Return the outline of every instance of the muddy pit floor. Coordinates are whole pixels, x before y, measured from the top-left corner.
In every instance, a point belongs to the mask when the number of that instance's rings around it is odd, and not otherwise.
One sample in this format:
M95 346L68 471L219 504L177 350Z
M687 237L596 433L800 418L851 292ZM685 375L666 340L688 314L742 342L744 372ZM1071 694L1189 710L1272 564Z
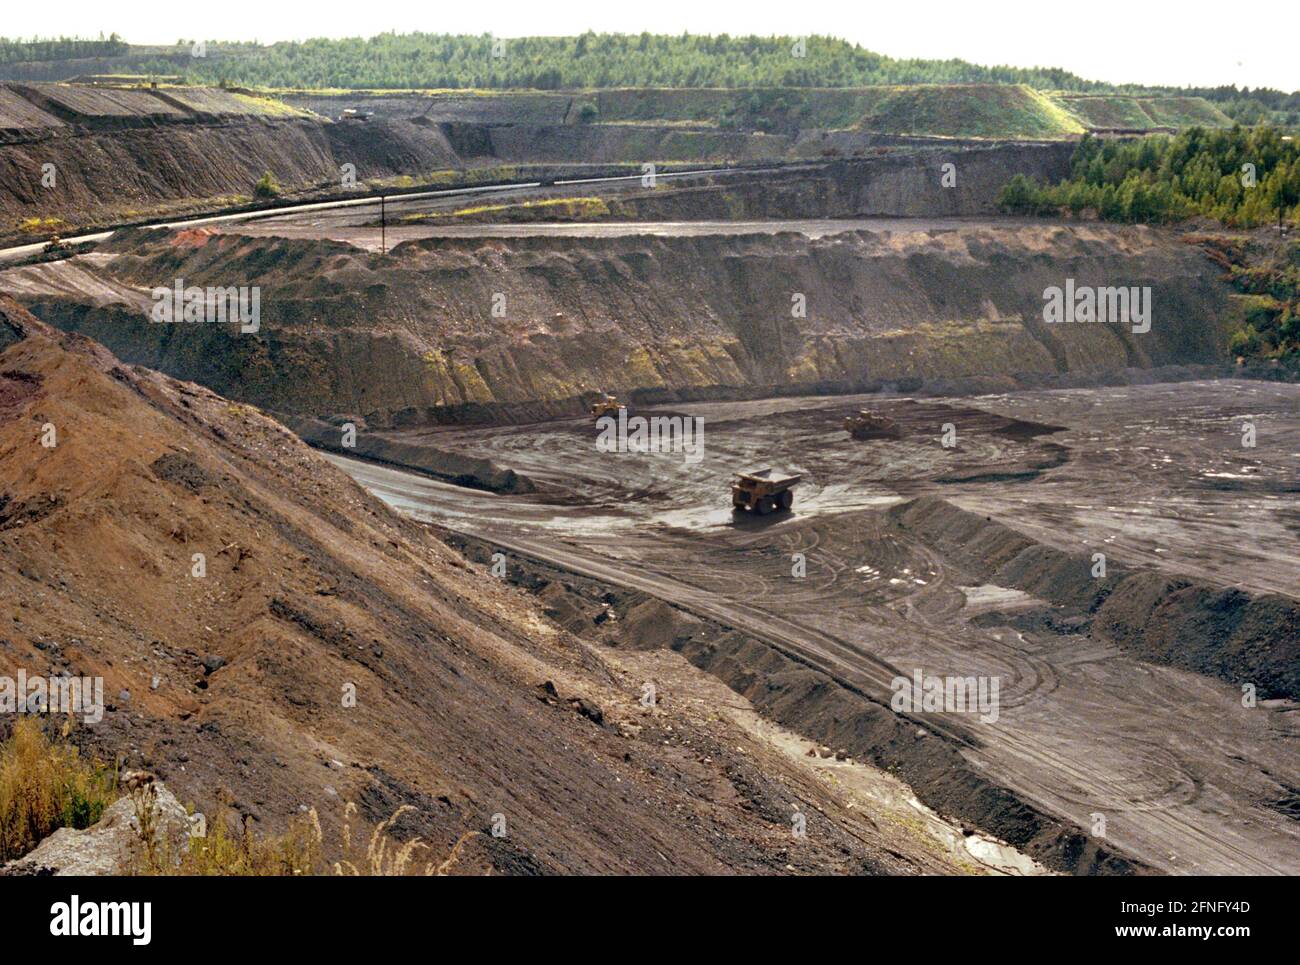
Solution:
M1300 786L1300 707L1282 700L1245 708L1235 683L1142 661L1090 637L1014 628L1016 611L1047 604L1009 588L970 585L960 568L892 525L884 510L906 499L932 493L1061 549L1104 551L1111 560L1259 592L1300 594L1300 386L1229 380L932 400L907 400L882 396L786 399L634 411L632 415L688 415L704 419L703 456L694 462L679 453L599 452L588 420L496 428L441 428L416 434L437 447L490 457L539 483L539 494L504 496L448 485L411 473L331 455L332 460L397 509L590 577L646 591L676 606L779 641L839 678L887 698L894 675L998 676L1001 686L998 720L959 715L982 746L964 752L976 766L1036 804L1088 830L1104 815L1108 841L1163 872L1203 874L1300 873L1300 823L1278 804L1279 787ZM771 466L804 474L791 513L737 518L729 507L729 473ZM895 418L906 431L901 440L850 441L842 419L863 407ZM1255 447L1242 446L1243 424L1255 425ZM954 448L941 444L945 423L957 431ZM806 560L806 576L793 576L795 553Z

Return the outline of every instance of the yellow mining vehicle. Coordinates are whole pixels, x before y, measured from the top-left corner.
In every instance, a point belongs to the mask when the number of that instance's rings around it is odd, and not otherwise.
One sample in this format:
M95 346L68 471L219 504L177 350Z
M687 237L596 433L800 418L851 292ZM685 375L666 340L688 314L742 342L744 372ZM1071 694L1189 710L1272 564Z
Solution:
M902 429L896 421L885 416L875 414L867 410L860 410L859 412L846 418L843 424L853 439L863 440L874 439L898 439L903 437Z
M615 396L605 395L591 405L590 412L595 421L605 416L618 417L620 410L626 409L624 405L618 401Z
M793 503L792 487L802 479L802 474L783 474L770 468L746 473L738 473L732 487L733 510L767 515L778 509L789 510Z

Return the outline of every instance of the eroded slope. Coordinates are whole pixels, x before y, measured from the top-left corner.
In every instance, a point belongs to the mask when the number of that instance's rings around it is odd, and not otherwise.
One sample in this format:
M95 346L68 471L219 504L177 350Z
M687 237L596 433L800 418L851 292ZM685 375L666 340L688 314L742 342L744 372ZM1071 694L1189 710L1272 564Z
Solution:
M6 299L0 305L0 593L6 602L0 654L4 674L70 673L104 677L109 706L103 721L77 730L77 739L97 751L158 772L180 796L212 815L225 807L261 826L280 826L301 807L316 806L331 825L351 799L370 822L385 819L402 803L416 806L395 833L422 836L444 852L466 830L486 832L494 814L506 815L509 835L474 837L463 870L526 873L565 871L648 872L946 870L957 864L915 840L886 845L880 832L801 778L797 768L678 701L669 689L655 710L640 707L641 681L547 621L527 597L462 559L417 524L398 518L265 416L200 388L122 364L90 340L57 335ZM790 806L810 801L807 843L791 844ZM203 554L205 576L194 576L195 554ZM343 699L349 683L356 686L355 707Z
M807 234L500 238L426 238L379 256L336 242L156 231L121 233L102 256L4 273L0 282L49 322L94 336L121 356L276 411L304 415L359 414L376 426L484 417L519 419L584 411L583 400L600 390L647 399L866 389L885 381L961 389L1081 383L1123 378L1124 370L1219 364L1226 361L1224 327L1232 312L1224 286L1207 269L1202 257L1171 234L1145 228L988 222L946 229L850 230L811 237ZM147 320L150 290L184 284L260 287L261 328L249 336L219 325L166 325ZM1043 324L1043 291L1070 279L1081 285L1150 287L1151 331L1139 333L1115 324ZM99 281L64 284L79 271Z

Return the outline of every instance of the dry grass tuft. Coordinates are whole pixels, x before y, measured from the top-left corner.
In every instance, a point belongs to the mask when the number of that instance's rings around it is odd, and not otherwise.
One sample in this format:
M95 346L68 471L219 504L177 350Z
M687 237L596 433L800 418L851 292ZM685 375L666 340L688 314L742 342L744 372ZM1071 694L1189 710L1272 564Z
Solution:
M216 820L205 837L191 838L188 852L175 861L149 851L149 860L140 873L215 876L292 876L315 875L363 876L421 876L446 875L459 860L465 842L478 832L467 832L456 843L448 857L438 865L434 863L429 846L417 837L401 843L388 833L395 820L414 808L404 805L371 831L362 854L356 853L353 823L358 812L354 803L346 803L342 832L342 857L331 864L323 859L323 837L317 812L313 808L294 821L284 835L259 837L250 830L246 818L239 833L232 832L229 820Z
M66 721L58 740L49 740L38 719L25 717L16 721L11 736L0 744L0 862L12 860L29 852L47 836L60 827L86 828L98 821L107 807L118 797L116 768L82 758L77 748L66 740L72 724Z
M415 808L404 804L387 819L374 828L369 839L364 857L357 861L347 857L333 865L335 875L402 876L445 876L458 860L465 843L479 832L467 832L460 837L445 860L436 866L430 857L419 863L416 856L422 852L428 855L432 850L418 836L400 844L389 835L389 829L397 819ZM343 839L345 855L352 853L352 821L356 815L356 806L348 801L344 815Z
M49 234L54 233L65 227L67 223L62 218L34 216L23 219L18 223L18 230L25 234Z
M285 834L261 837L253 833L246 818L242 821L238 832L232 831L230 822L224 819L213 822L204 837L190 837L188 851L180 856L179 861L168 861L165 856L151 856L144 874L172 874L186 876L298 876L323 874L325 866L322 855L322 834L317 814L314 809L294 820Z
M405 804L371 831L359 855L353 831L358 809L351 801L345 807L342 834L342 858L332 863L325 860L321 824L314 808L297 817L283 834L258 836L247 821L226 814L208 824L204 837L193 836L178 855L156 828L156 787L151 780L129 788L142 845L133 873L143 875L226 876L293 876L316 875L368 876L443 876L460 862L466 843L480 832L467 832L458 839L445 859L438 863L429 845L418 837L401 843L389 833L393 823L413 808ZM52 740L37 719L23 718L15 723L11 737L0 743L0 863L23 856L59 827L88 828L99 820L106 808L122 794L117 769L83 759L68 738L71 722Z

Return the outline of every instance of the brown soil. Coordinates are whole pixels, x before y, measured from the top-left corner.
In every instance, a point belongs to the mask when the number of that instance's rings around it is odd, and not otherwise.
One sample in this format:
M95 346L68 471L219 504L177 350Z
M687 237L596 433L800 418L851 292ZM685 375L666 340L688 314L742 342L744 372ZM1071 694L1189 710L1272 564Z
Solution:
M878 763L892 753L923 801L1022 843L1047 862L1085 853L1053 850L1049 819L1086 831L1097 813L1112 815L1105 844L1164 872L1202 874L1291 873L1286 775L1296 771L1295 702L1263 697L1262 682L1294 665L1295 538L1296 386L1228 380L1030 392L935 401L872 396L701 403L635 411L648 418L684 413L707 423L707 446L695 464L672 454L601 452L589 418L526 426L448 427L400 434L438 448L496 460L539 482L538 494L505 496L452 486L358 460L330 459L398 510L436 522L508 555L511 577L536 590L552 618L575 632L609 634L619 647L682 652L793 728ZM889 705L894 682L919 670L1000 678L1003 716L989 723L972 714L913 715L928 737L891 743L881 705ZM727 488L735 470L775 464L803 474L791 514L736 519ZM902 440L850 440L843 418L868 406L909 427ZM1098 549L1133 599L1113 595L1091 609L1109 583L1087 572ZM936 767L946 745L1002 793L984 792L960 765ZM1239 435L1244 412L1260 427L1260 447L1243 450ZM957 446L943 447L939 426L956 426ZM1104 625L1103 615L1131 631L1127 640ZM1258 701L1244 702L1244 683L1254 683ZM621 606L628 591L654 598Z
M454 152L438 127L402 119L377 119L371 123L336 123L310 115L281 114L254 101L242 102L226 92L213 90L125 90L37 84L0 86L0 237L12 236L14 225L24 217L61 218L65 235L71 227L138 222L150 217L229 205L238 199L250 200L258 180L269 171L286 193L324 187L342 192L342 165L351 163L358 184L376 178L423 174L460 165ZM42 182L45 164L54 164L56 179L52 186Z
M1150 873L1150 867L1037 808L972 765L962 755L962 747L978 743L967 735L933 730L927 723L894 713L887 705L813 667L788 652L727 625L694 616L656 598L561 571L536 559L512 558L511 580L539 595L548 615L572 631L623 649L676 651L747 699L765 717L850 756L871 763L908 782L926 802L959 825L987 830L1053 869L1076 874L1130 875ZM454 536L451 541L473 559L488 560L493 544Z
M506 815L508 837L476 836L460 869L475 872L944 872L964 866L909 837L898 840L754 735L667 692L654 710L640 707L642 677L550 622L530 596L472 565L420 525L396 516L272 420L200 387L122 364L93 341L54 333L7 300L0 302L0 329L26 333L0 356L8 409L0 428L0 487L5 523L0 535L0 669L103 675L110 708L102 722L74 732L87 749L156 771L179 795L210 815L225 807L263 827L280 827L302 807L320 808L329 841L345 800L357 801L367 819L379 821L402 804L416 805L396 833L421 835L443 852L466 830L487 831L494 813ZM792 838L789 811L798 802L808 815L808 837ZM39 445L40 428L49 421L59 429L56 448ZM206 554L206 577L190 575L194 553ZM345 708L340 696L346 683L356 685L357 705Z
M1028 538L1009 526L959 508L930 495L900 505L889 512L899 526L965 569L972 581L1019 589L1055 605L1053 619L1061 624L1076 616L1088 618L1074 627L1076 633L1091 629L1141 658L1217 676L1232 682L1251 681L1262 698L1300 699L1300 600L1278 594L1253 594L1239 589L1218 587L1188 579L1109 564L1104 578L1093 577L1091 553L1063 551Z

